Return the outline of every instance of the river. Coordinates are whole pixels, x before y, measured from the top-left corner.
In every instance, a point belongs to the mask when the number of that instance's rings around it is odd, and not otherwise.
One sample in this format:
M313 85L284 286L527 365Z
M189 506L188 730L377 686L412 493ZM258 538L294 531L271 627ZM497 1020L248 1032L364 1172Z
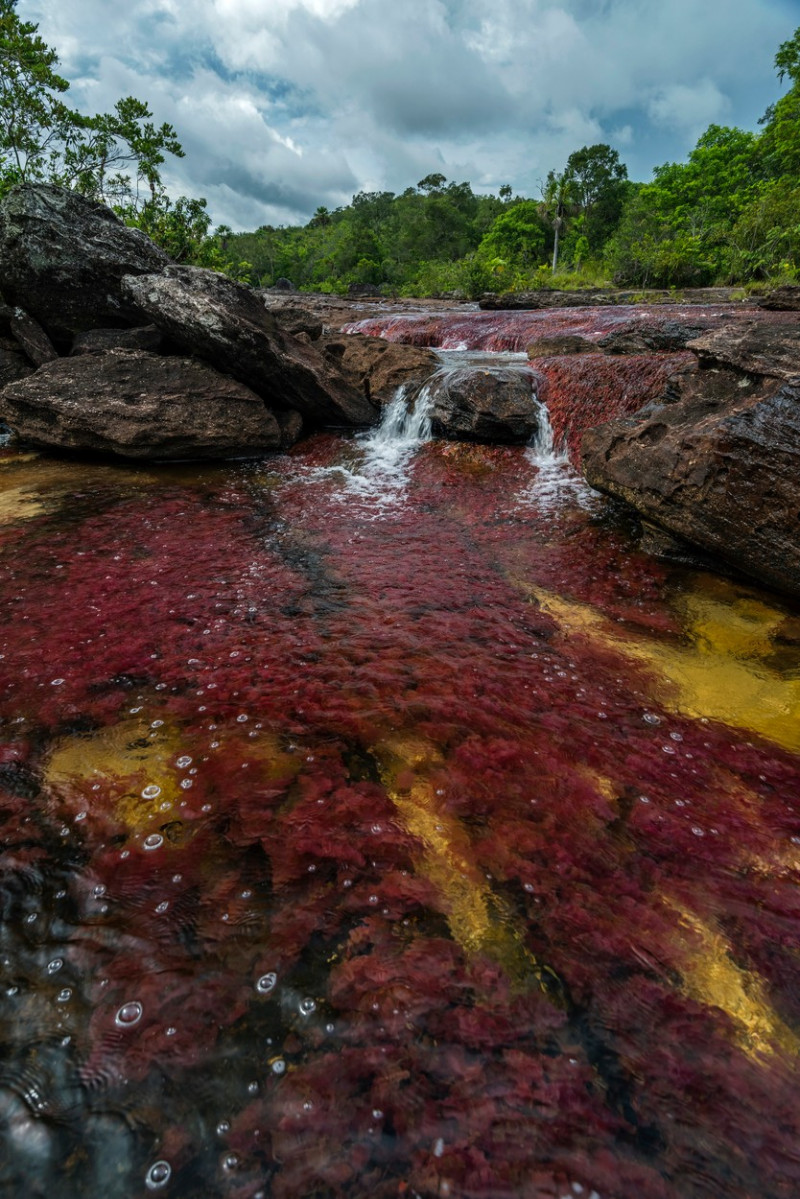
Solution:
M214 466L147 467L66 461L1 450L0 848L0 1194L53 1199L399 1197L470 1199L788 1199L800 1190L800 611L795 603L712 570L669 564L640 552L630 517L586 487L546 432L530 447L492 447L431 440L423 406L410 415L398 404L369 435L318 434L284 455Z

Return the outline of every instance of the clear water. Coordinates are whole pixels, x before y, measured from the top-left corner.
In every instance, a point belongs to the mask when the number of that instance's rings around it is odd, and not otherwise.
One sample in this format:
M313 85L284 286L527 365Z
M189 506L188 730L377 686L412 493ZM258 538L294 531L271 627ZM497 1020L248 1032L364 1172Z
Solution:
M111 1197L511 1196L600 1199L783 1199L798 1192L800 1001L800 610L770 593L714 574L669 568L638 551L630 528L599 500L587 507L572 470L547 441L526 450L428 441L423 408L410 415L398 401L379 430L358 440L318 435L288 455L219 467L102 467L4 452L0 466L0 911L0 1194Z

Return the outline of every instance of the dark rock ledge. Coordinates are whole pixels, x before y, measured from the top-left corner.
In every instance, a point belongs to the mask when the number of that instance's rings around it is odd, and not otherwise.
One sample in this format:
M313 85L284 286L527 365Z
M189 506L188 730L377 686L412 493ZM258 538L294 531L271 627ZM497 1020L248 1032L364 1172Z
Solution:
M632 506L644 521L709 553L765 584L800 597L800 331L792 326L770 327L756 322L719 329L687 343L697 356L701 370L680 376L663 401L590 430L584 435L582 465L588 483Z

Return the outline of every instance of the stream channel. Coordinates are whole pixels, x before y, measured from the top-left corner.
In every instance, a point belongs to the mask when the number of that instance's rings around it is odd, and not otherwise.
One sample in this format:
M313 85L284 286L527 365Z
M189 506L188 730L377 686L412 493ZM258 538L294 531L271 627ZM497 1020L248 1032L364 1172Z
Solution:
M321 1197L499 1199L793 1199L800 1188L800 610L792 602L714 571L667 564L638 550L631 519L585 485L546 434L528 448L433 441L422 402L412 414L397 403L369 435L316 434L285 455L219 465L133 466L56 460L8 448L0 451L0 612L0 1195L57 1199L309 1199ZM505 351L494 360L527 369L525 357Z

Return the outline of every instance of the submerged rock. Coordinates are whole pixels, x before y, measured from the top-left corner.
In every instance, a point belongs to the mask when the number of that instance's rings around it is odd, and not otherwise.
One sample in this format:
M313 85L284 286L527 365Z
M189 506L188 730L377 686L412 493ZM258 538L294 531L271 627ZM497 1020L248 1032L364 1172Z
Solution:
M440 365L440 360L432 350L416 346L390 342L379 337L351 334L325 338L323 347L326 355L340 367L342 371L356 383L370 401L384 406L393 400L400 386L414 392L429 379Z
M309 424L368 425L376 421L376 408L314 346L306 345L282 331L277 321L253 289L212 271L199 268L171 266L164 273L126 276L121 289L128 303L147 315L179 348L197 355L252 389L274 409L296 409Z
M458 440L520 444L528 442L539 427L538 409L533 396L533 377L529 374L512 370L488 371L466 367L437 376L428 384L431 401L431 418L433 431L437 435Z
M39 321L55 342L69 342L73 334L100 325L127 325L143 323L135 306L121 295L120 282L123 276L160 271L171 261L143 232L126 227L108 208L74 192L47 184L25 184L11 189L0 207L0 274L5 298L13 305L19 305Z
M277 420L258 396L241 384L196 361L116 348L105 354L85 354L53 361L23 380L9 384L0 394L0 418L8 423L23 441L38 447L87 451L138 459L163 460L240 456L279 448L285 439Z
M597 347L595 343L584 337L576 334L563 334L540 338L530 343L526 348L527 355L530 360L546 357L571 355L597 352Z
M798 479L800 475L800 370L793 384L729 369L712 369L684 375L677 382L674 402L653 403L633 415L590 429L583 437L583 470L589 484L630 504L643 518L713 554L742 571L791 594L800 595L800 521L798 517Z

